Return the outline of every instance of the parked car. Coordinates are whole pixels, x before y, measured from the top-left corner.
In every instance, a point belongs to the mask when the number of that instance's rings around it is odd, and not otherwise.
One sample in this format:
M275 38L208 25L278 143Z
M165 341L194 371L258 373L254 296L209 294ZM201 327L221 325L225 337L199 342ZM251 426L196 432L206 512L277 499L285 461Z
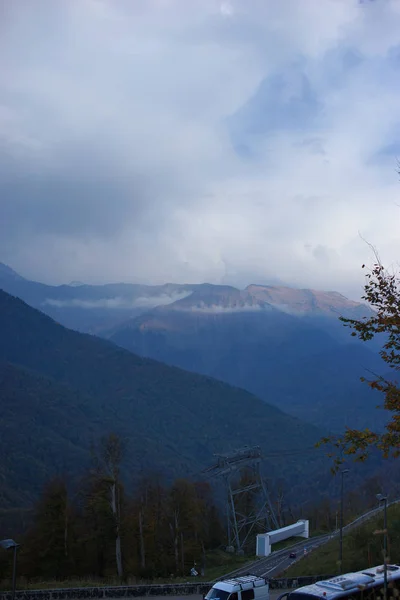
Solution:
M216 582L206 595L203 600L269 600L269 582L263 577L252 575L248 575L220 581Z

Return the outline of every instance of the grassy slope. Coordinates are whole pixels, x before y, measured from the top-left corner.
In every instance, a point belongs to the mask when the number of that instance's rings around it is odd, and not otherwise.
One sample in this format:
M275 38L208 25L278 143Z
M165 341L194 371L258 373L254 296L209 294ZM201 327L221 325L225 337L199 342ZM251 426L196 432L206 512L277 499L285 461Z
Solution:
M382 564L383 560L383 535L374 535L374 531L383 529L383 514L380 515L344 536L343 547L343 571L348 572L360 570L370 566ZM287 570L284 575L290 577L305 575L337 574L338 570L338 563L339 539L337 538L302 559ZM389 562L399 564L400 560L400 505L395 505L388 508Z

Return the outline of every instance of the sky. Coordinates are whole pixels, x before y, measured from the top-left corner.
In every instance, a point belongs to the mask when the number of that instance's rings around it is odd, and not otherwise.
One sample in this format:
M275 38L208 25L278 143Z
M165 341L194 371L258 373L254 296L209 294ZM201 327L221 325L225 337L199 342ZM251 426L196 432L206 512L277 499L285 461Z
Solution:
M397 172L400 155L400 0L94 0L0 0L0 259L26 277L55 284L76 280L91 283L123 281L149 283L205 281L238 285L282 282L291 285L341 291L351 297L360 297L364 280L361 264L373 264L372 244L386 266L396 268L400 250L400 178Z

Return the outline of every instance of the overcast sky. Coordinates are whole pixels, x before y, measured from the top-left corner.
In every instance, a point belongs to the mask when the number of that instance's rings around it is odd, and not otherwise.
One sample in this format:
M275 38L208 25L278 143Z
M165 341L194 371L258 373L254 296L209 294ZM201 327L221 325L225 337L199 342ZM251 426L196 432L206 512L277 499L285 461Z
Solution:
M362 293L362 263L372 263L372 253L360 235L376 246L386 265L396 264L400 253L400 180L396 171L400 148L400 0L0 0L0 259L28 277L52 283L69 282L142 281L146 283L204 281L242 285L280 280L290 284L342 291L354 297Z

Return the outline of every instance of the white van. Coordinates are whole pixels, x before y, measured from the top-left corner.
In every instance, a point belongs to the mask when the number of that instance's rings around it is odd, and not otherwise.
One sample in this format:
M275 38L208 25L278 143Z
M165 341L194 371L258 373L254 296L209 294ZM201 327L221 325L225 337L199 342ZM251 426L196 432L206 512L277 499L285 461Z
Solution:
M204 598L207 600L269 600L269 583L265 578L253 575L247 575L217 582L213 586Z

